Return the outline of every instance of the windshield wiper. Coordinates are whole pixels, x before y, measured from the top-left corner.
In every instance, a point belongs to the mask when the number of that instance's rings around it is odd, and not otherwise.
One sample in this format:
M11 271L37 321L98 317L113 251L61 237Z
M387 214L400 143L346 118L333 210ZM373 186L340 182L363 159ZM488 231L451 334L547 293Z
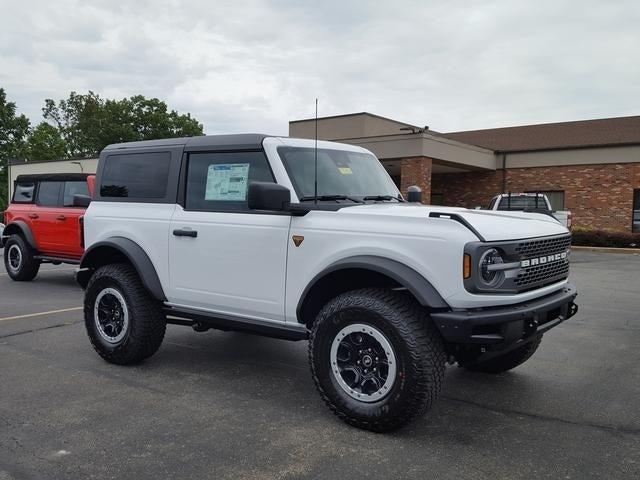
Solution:
M317 198L318 201L344 200L349 200L355 203L363 203L363 201L357 198L349 196L343 195L318 195ZM304 196L299 199L300 202L311 201L315 200L316 197L312 196Z
M395 200L399 202L403 202L404 201L399 198L391 195L372 195L368 196L364 196L362 200L365 201L369 200L380 201L386 201Z

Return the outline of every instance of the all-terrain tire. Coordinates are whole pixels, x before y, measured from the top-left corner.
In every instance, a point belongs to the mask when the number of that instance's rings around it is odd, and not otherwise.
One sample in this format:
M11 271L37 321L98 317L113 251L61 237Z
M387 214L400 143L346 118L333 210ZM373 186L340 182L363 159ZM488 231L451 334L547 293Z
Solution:
M499 356L494 357L485 361L471 363L463 366L468 370L486 373L497 374L510 370L526 362L535 352L538 348L542 340L542 334L538 334L533 340L522 346Z
M37 276L40 266L40 261L34 258L34 251L22 236L15 234L9 237L4 246L4 261L6 270L10 278L16 281L31 281Z
M446 356L443 342L425 309L421 306L408 293L384 289L371 288L346 292L328 302L320 312L311 328L308 353L313 379L323 400L338 417L350 425L377 432L389 431L400 427L428 410L440 392L445 370ZM340 340L340 332L354 324L371 326L381 332L393 349L397 371L396 377L387 394L378 400L365 402L354 398L340 384L338 371L332 371L331 351L333 343Z
M100 268L92 275L86 288L84 306L85 327L93 347L102 358L111 363L123 365L138 363L151 356L157 351L162 343L166 329L166 317L163 312L159 301L152 297L143 285L137 273L130 264L119 263L107 265ZM127 316L126 328L121 328L118 335L111 339L99 322L96 307L101 305L99 298L109 296L111 303L116 307L106 307L126 310Z

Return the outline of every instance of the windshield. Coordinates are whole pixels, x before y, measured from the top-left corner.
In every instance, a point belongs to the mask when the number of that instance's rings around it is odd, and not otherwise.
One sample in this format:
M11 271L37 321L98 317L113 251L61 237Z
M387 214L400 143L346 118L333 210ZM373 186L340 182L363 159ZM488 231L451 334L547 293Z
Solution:
M544 197L538 196L536 205L536 196L511 196L510 201L508 197L503 197L500 201L498 208L498 210L521 210L533 208L540 208L545 209L548 207Z
M361 200L399 200L399 191L378 160L371 154L349 151L326 149L317 149L318 175L317 183L318 197L330 197L334 196L354 198ZM279 147L278 152L291 179L297 194L301 201L314 197L314 149L297 147Z

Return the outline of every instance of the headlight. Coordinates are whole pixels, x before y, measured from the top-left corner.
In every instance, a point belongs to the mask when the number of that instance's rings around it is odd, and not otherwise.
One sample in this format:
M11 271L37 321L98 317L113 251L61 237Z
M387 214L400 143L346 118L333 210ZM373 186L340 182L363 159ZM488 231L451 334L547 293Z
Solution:
M500 251L495 248L491 248L483 253L479 261L480 280L488 287L495 287L503 280L504 276L503 272L499 269L492 267L498 264L503 264L504 260Z

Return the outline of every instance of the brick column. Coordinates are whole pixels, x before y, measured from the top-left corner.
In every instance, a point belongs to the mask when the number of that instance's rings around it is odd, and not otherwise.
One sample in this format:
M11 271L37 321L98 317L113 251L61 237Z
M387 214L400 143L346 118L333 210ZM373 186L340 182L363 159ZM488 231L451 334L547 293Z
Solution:
M409 186L415 185L421 188L422 192L422 202L425 204L430 204L431 198L431 183L432 159L428 157L419 157L403 158L401 161L401 192L406 199L407 194L407 190Z

